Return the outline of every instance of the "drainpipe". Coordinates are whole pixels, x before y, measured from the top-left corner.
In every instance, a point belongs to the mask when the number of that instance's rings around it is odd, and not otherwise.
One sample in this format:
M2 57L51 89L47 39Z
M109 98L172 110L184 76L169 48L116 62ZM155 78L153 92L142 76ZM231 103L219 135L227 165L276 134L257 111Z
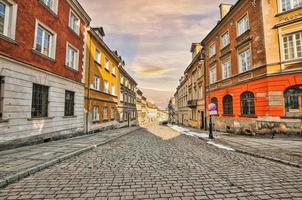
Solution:
M89 39L90 39L89 43L89 47L88 49L89 53L88 60L88 87L87 100L87 104L86 121L86 134L90 133L89 132L89 128L88 130L89 127L88 125L89 119L90 103L90 77L91 71L90 73L91 65L91 51L90 53L92 41L91 36L89 31L88 30Z

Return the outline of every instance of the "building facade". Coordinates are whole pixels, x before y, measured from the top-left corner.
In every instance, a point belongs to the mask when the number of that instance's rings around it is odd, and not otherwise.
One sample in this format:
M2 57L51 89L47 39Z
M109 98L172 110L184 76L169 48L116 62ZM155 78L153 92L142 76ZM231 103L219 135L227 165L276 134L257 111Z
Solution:
M142 102L143 95L142 91L137 88L136 89L136 105L137 117L139 125L142 125L143 124L143 120L142 105L143 107Z
M137 85L136 81L128 74L124 67L125 67L123 63L119 68L120 74L119 72L120 88L120 94L118 107L119 115L119 119L121 126L131 126L136 125L138 124L137 120L136 99L136 94L135 89Z
M176 114L177 124L187 126L189 125L189 122L190 108L187 107L188 97L188 79L187 75L186 75L182 77L179 82L180 83L178 87L177 86L176 97L176 106L177 104Z
M20 0L0 0L1 17L0 26L0 77L1 81L0 114L0 137L1 145L9 144L18 145L27 142L47 141L54 138L64 135L80 133L84 131L84 114L83 110L84 86L85 78L83 75L85 68L84 58L86 30L91 20L87 14L76 0L60 0L60 4L55 0L50 4L45 1L30 0L26 1Z
M87 61L86 68L85 99L86 123L86 128L87 132L98 131L110 128L115 128L119 127L118 101L119 89L119 69L120 59L106 44L102 38L105 36L103 28L92 28L88 31L87 40L87 46L86 57Z
M215 129L220 131L254 135L274 132L283 133L301 133L301 85L302 81L301 24L301 4L291 0L279 1L256 1L240 0L233 6L221 4L221 19L214 29L206 36L202 43L205 48L205 53L207 105L211 103L217 104L218 114L214 118Z
M188 125L195 128L205 129L206 125L206 114L204 92L205 85L204 74L204 58L202 52L202 47L200 43L193 43L191 47L192 61L185 71L185 74L188 78L188 92L187 107L190 108L189 114Z

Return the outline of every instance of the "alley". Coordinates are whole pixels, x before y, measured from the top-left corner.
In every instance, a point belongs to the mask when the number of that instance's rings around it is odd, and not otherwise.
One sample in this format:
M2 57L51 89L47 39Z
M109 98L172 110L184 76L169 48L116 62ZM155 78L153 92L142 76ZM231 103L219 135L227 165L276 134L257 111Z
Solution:
M207 144L203 141L195 138L179 134L168 127L155 125L151 125L143 129L141 129L96 149L65 161L8 186L0 190L0 199L133 199L302 199L302 173L300 169L234 152L222 150Z

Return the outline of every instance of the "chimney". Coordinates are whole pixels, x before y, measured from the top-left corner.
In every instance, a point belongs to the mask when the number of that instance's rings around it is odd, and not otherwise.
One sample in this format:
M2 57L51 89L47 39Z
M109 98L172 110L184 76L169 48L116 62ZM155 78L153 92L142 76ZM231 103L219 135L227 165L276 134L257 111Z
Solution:
M192 59L194 59L197 54L201 51L202 47L203 46L199 43L192 43L191 48L191 50L190 50L192 54Z
M234 5L231 4L223 3L219 5L220 9L220 16L222 20L228 13L232 7Z

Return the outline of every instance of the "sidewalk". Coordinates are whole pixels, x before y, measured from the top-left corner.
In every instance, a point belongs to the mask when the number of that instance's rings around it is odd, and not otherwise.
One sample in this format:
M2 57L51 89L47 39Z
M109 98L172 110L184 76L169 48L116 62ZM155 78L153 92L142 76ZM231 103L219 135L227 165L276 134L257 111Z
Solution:
M107 143L115 139L139 129L141 127L133 127L129 128L117 129L114 130L106 131L90 135L81 136L79 137L51 142L32 146L28 146L9 150L5 151L0 151L0 187L6 186L6 185L43 169L74 156L78 155L84 152L91 150L96 147Z
M214 140L210 143L214 145L216 144L229 147L239 152L275 161L294 166L302 168L302 137L285 137L284 135L281 137L277 135L275 139L268 138L247 136L243 136L231 134L226 133L214 132ZM177 127L173 128L181 132L185 130L187 135L194 136L208 141L208 132L202 130L186 127Z

